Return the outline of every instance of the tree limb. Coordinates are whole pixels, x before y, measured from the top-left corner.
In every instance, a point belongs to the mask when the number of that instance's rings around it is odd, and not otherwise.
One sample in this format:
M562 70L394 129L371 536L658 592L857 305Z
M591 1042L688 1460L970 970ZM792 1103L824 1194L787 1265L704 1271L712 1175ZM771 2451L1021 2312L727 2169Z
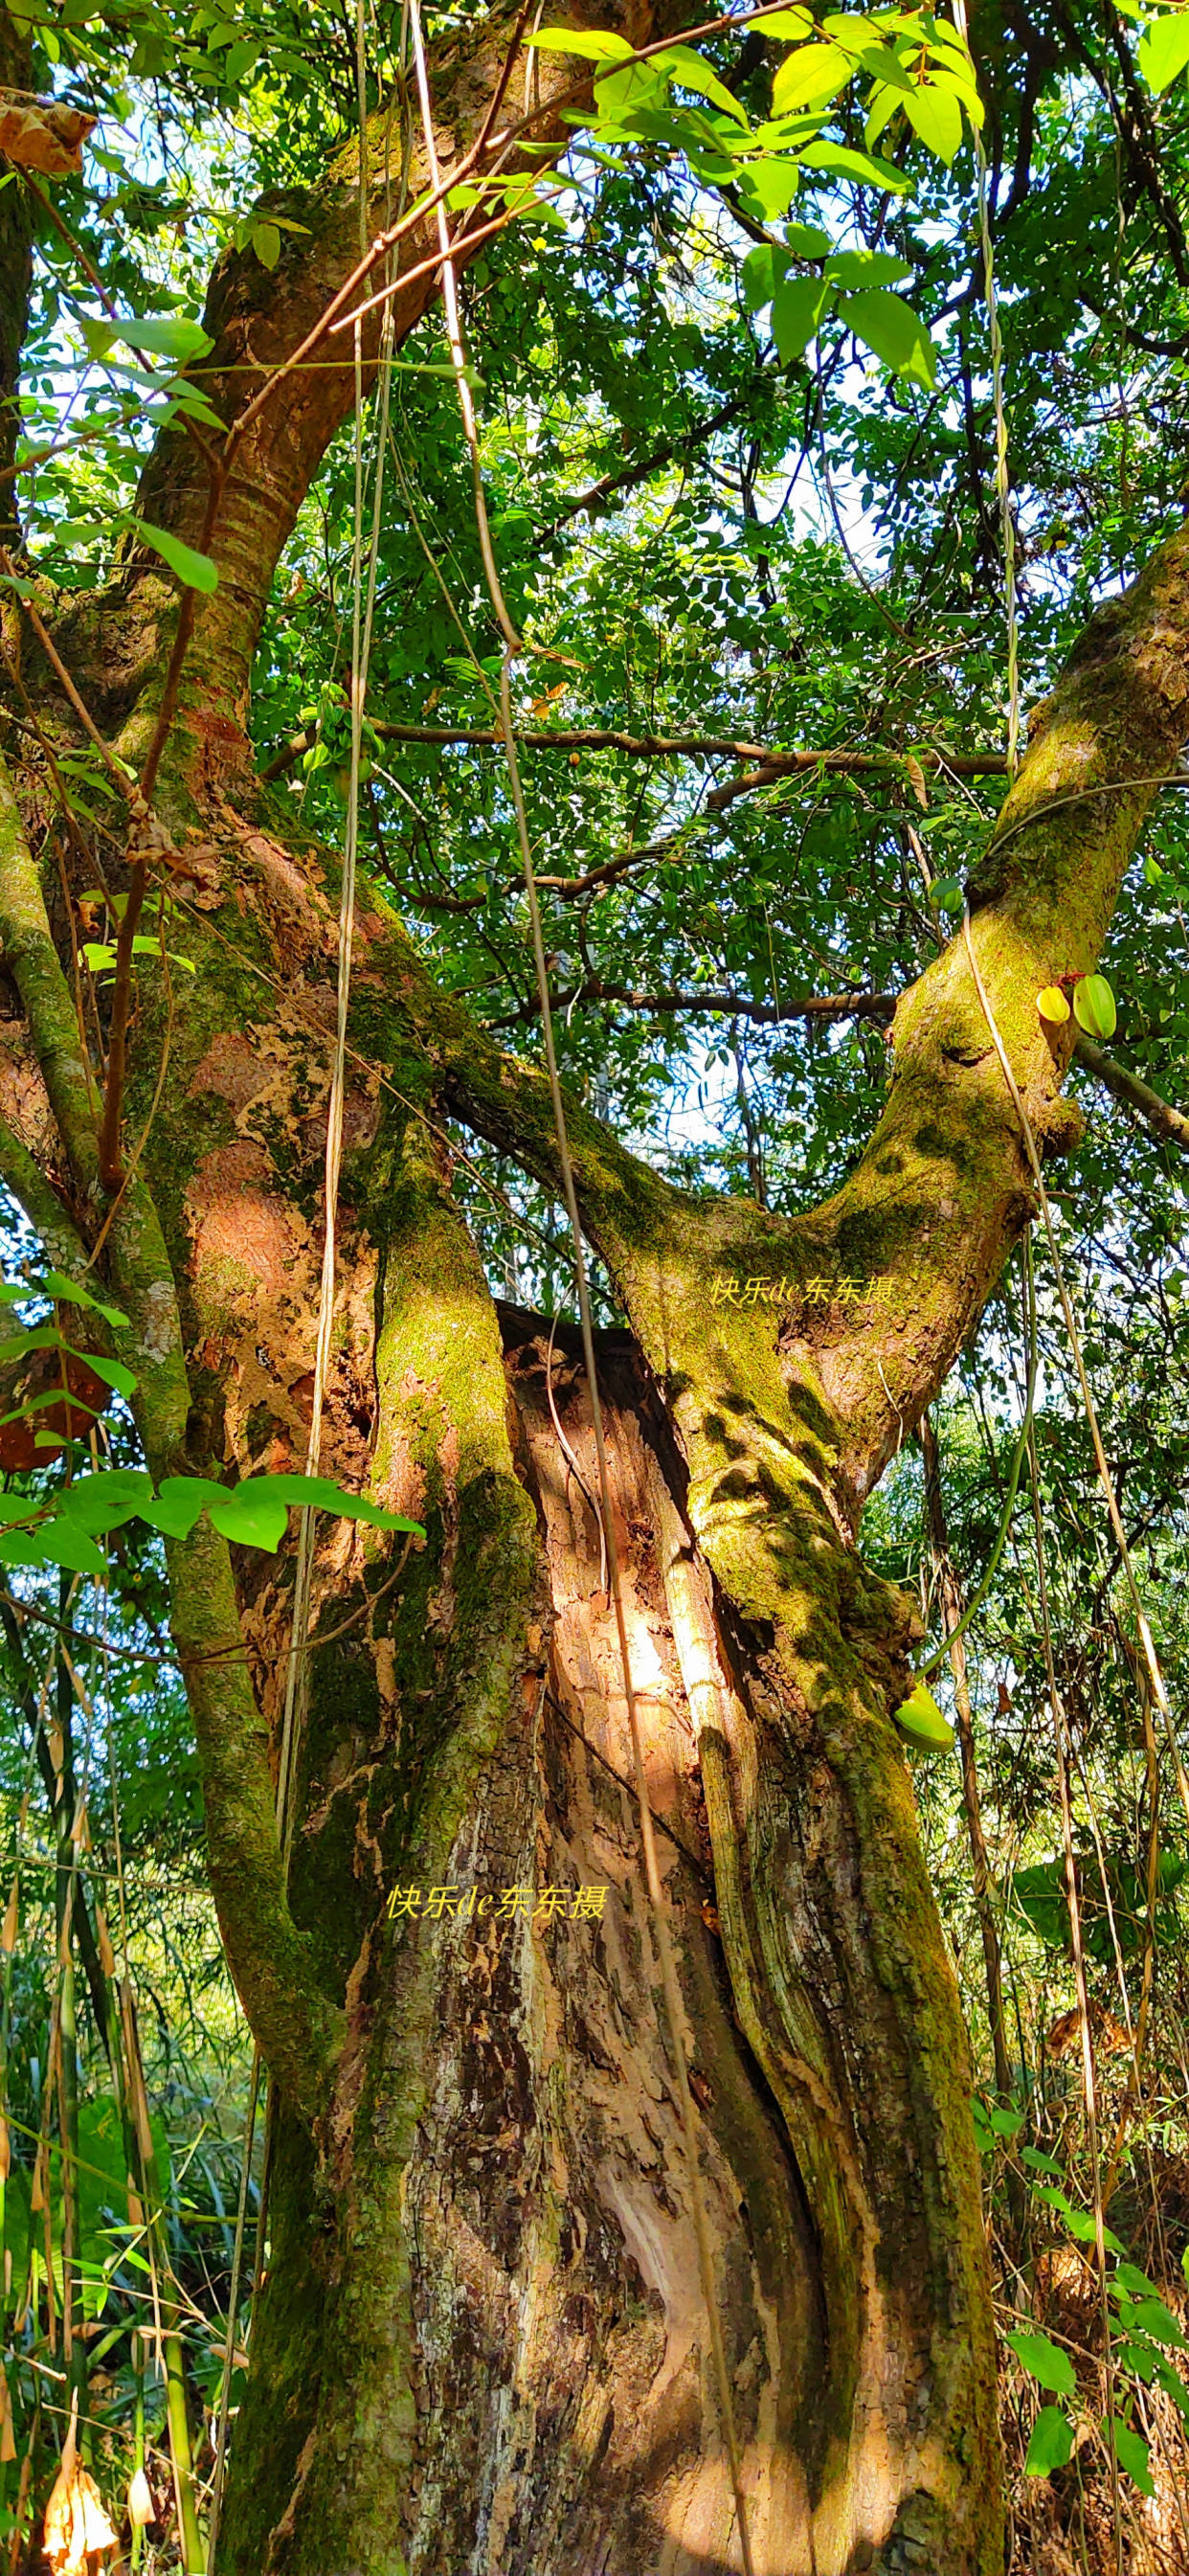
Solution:
M1189 1116L1169 1104L1139 1076L1122 1065L1083 1034L1079 1034L1075 1046L1075 1057L1113 1096L1138 1115L1151 1132L1161 1141L1173 1144L1183 1153L1189 1153Z
M928 747L910 754L889 750L862 751L839 747L785 749L709 735L635 736L619 730L591 728L518 730L517 746L541 751L614 750L626 756L659 760L718 757L759 764L763 775L731 784L736 793L779 776L827 771L848 775L874 775L906 771L913 759L925 773L966 777L1007 774L1006 755L995 751L960 753ZM502 746L503 736L492 728L416 726L376 720L372 728L380 739L442 746L457 745ZM272 756L259 775L264 785L289 769L317 740L315 727L295 735Z
M391 223L402 174L390 166L391 122L386 112L373 120L366 141L371 249L360 263L358 141L317 189L287 192L281 202L288 229L276 268L266 271L250 247L225 253L213 272L203 317L214 348L193 375L233 435L233 450L213 527L205 531L208 478L178 426L164 430L142 476L136 513L215 559L221 577L215 592L197 599L182 720L210 755L242 761L251 661L275 568L327 446L356 403L352 338L328 338L347 284L377 260L377 247L400 229L389 255L396 282L387 298L397 350L439 294L440 257L427 189L427 156L414 142L403 196L418 214ZM572 139L572 109L591 95L591 81L576 85L574 58L544 52L534 58L538 105L525 125L499 110L520 10L503 4L486 19L478 42L471 31L444 50L434 83L435 145L445 174L466 161L471 179L495 170L540 169ZM688 21L691 12L670 0L637 0L630 33L639 45ZM374 300L361 323L365 386L374 381L382 313ZM462 226L455 239L454 260L461 270L491 228ZM160 564L135 548L130 560L139 578L160 585ZM265 379L245 405L244 385Z
M890 1024L897 1006L895 995L859 992L805 997L785 1003L761 1004L733 992L707 988L704 992L675 990L649 993L592 978L554 996L554 1009L561 1010L589 1002L609 1001L632 1010L659 1014L719 1012L764 1024L781 1024L796 1020L825 1025L848 1019L870 1019ZM515 1015L518 1023L537 1015L538 1007L535 997ZM502 1022L493 1025L510 1026L515 1022Z

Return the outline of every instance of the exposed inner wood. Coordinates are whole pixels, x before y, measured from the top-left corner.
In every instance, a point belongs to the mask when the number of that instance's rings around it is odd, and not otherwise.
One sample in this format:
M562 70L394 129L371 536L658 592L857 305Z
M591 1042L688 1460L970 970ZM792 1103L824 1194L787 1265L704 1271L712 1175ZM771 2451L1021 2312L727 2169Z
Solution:
M558 1440L546 1397L547 1326L507 1309L502 1315L519 1462L539 1510L555 1611L549 1664L493 1766L461 1878L481 1889L606 1886L603 1918L442 1924L442 2050L406 2201L414 2258L424 2476L409 2554L412 2576L463 2564L531 2576L725 2576L742 2564L714 2391L683 2172L684 2154L642 1865L622 1669L593 1510ZM775 2107L734 2019L716 1921L693 1701L731 1688L679 1540L685 1528L649 1429L649 1397L628 1344L603 1337L600 1377L635 1690L644 1722L649 1788L687 2013L686 2042L699 2107L698 2151L715 2251L717 2290L736 2402L755 2565L768 2576L812 2576L805 2463L814 2461L814 2399L824 2360L811 2224ZM558 1418L589 1494L597 1489L588 1397L572 1334L559 1329L551 1374Z

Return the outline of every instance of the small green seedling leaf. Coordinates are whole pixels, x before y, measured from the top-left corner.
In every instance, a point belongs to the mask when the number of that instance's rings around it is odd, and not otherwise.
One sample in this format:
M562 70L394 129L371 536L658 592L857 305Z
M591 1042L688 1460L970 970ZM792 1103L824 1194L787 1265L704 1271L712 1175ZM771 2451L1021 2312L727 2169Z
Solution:
M1070 2397L1075 2393L1076 2379L1071 2357L1043 2334L1035 2331L1015 2330L1006 2333L1005 2340L1026 2373L1046 2389L1061 2397Z
M954 1743L954 1733L925 1684L918 1680L909 1696L894 1712L894 1723L913 1746L925 1752L949 1751Z
M1079 1027L1090 1037L1109 1040L1114 1034L1117 1023L1117 1011L1112 989L1104 977L1095 974L1082 977L1074 986L1073 1012Z
M1055 2405L1046 2405L1039 2412L1033 2427L1025 2460L1025 2474L1032 2476L1048 2475L1053 2469L1066 2465L1072 2456L1074 2445L1073 2427L1063 2409Z

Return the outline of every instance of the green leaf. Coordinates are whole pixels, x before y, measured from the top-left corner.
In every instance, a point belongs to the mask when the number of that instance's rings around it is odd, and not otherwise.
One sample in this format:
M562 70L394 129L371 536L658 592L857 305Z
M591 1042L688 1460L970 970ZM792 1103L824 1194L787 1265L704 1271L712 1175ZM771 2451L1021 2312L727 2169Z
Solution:
M932 343L911 306L902 297L881 289L872 289L842 298L838 313L864 345L898 374L910 376L927 389L935 384L935 355Z
M288 1527L288 1505L282 1496L270 1490L274 1480L258 1477L223 1491L220 1501L209 1501L207 1508L212 1525L230 1542L275 1553Z
M771 302L777 284L787 269L787 257L768 242L754 246L747 254L741 264L740 279L746 309L754 313L762 310Z
M1032 2170L1049 2174L1060 2178L1063 2174L1063 2168L1057 2160L1043 2153L1034 2147L1029 2146L1020 2150L1021 2161Z
M1189 64L1189 14L1181 8L1154 19L1145 28L1137 47L1137 63L1141 74L1153 90L1161 93Z
M895 195L905 195L911 192L911 183L891 164L877 157L865 155L844 146L822 142L805 145L800 154L801 166L835 172Z
M1076 2241L1089 2245L1097 2244L1097 2225L1093 2214L1068 2206L1064 2214L1067 2228ZM1106 2249L1121 2254L1123 2248L1119 2239L1109 2228L1104 2226L1103 2236Z
M799 183L798 164L790 158L761 157L743 165L738 180L740 191L758 206L765 220L772 221L786 213L797 191Z
M0 1566L11 1568L35 1568L41 1566L46 1562L37 1536L24 1536L2 1532L0 1536Z
M1107 980L1099 974L1091 974L1081 978L1075 985L1073 996L1073 1012L1079 1027L1091 1037L1109 1040L1114 1035L1117 1023L1117 1013L1113 992Z
M785 228L784 238L789 251L798 258L818 261L828 257L833 246L831 237L822 227L799 222L790 222Z
M1173 2364L1163 2357L1158 2357L1155 2364L1154 2378L1170 2397L1181 2415L1183 2422L1189 2425L1189 2388Z
M122 1525L139 1514L144 1504L153 1498L152 1477L145 1471L128 1469L103 1471L81 1477L65 1488L56 1500L55 1520L59 1525L65 1521L92 1536Z
M852 78L853 64L849 53L833 44L808 44L780 62L774 79L772 93L773 111L776 116L810 106L824 106L840 93Z
M218 583L218 569L210 558L194 550L170 533L140 519L132 521L138 533L151 549L160 555L185 586L206 594L214 593Z
M184 365L198 356L208 354L214 345L213 339L199 323L178 316L121 318L107 325L115 339L140 352L162 355Z
M1072 2456L1074 2445L1073 2427L1063 2409L1054 2405L1047 2405L1040 2410L1033 2427L1024 2464L1026 2474L1032 2476L1048 2475L1053 2469L1066 2465Z
M778 9L757 19L755 23L765 37L773 37L782 42L802 42L812 31L814 22L812 10L796 8Z
M111 320L84 316L78 316L78 325L85 345L92 358L102 361L120 335Z
M1072 2396L1076 2389L1076 2378L1071 2357L1040 2332L1021 2330L1009 2331L1004 2338L1025 2371L1043 2387L1062 2397Z
M1157 2296L1156 2285L1136 2266L1128 2262L1120 2262L1116 2267L1111 2284L1112 2288L1119 2288L1136 2297Z
M995 2134L989 2123L985 2107L978 2096L971 2096L971 2106L976 2146L981 2155L993 2154L996 2144Z
M106 1570L106 1560L92 1539L83 1530L76 1530L61 1521L53 1520L43 1525L37 1535L43 1562L60 1565L67 1570L100 1578Z
M166 1536L183 1537L190 1533L209 1501L225 1498L230 1489L211 1480L199 1477L176 1477L164 1480L159 1488L155 1502L142 1508L141 1517Z
M947 877L934 880L931 890L933 902L949 915L963 912L965 899L962 881L955 877Z
M912 264L895 254L860 250L840 252L829 259L825 273L840 286L847 288L888 285L912 275Z
M1161 2345L1174 2350L1188 2349L1185 2336L1178 2322L1166 2305L1155 2295L1128 2304L1125 2319L1128 2332L1142 2332Z
M1039 1937L1052 1948L1067 1948L1070 1936L1064 1861L1059 1857L1015 1871L1008 1900L1012 1909L1022 1915Z
M913 1745L927 1752L952 1749L954 1733L924 1682L917 1680L910 1694L894 1713L894 1723Z
M121 1363L109 1358L103 1354L89 1351L79 1355L101 1381L126 1398L135 1392L138 1382L137 1375Z
M621 61L632 56L634 49L622 37L609 31L592 31L563 28L540 29L525 39L527 45L597 61Z
M1151 2474L1149 2446L1138 2433L1116 2416L1111 2421L1116 2455L1119 2463L1142 2494L1150 2498L1154 2497L1156 2490ZM1108 2437L1105 2418L1103 2428L1104 2438Z
M45 1273L41 1281L30 1283L30 1294L35 1286L39 1286L57 1301L71 1303L98 1313L113 1326L124 1325L128 1319L123 1311L101 1301L55 1268Z
M680 45L667 50L655 60L668 77L676 80L679 85L704 97L748 131L748 119L744 110L722 81L691 47Z
M49 1349L67 1350L69 1346L56 1325L48 1324L26 1330L0 1344L0 1366L7 1366L39 1351Z
M281 236L276 224L267 220L254 224L251 235L251 245L256 256L267 270L274 270L279 260L281 245Z
M789 277L777 288L772 299L771 328L777 351L782 363L787 364L800 355L814 336L829 292L821 281L814 279Z
M330 1479L293 1473L271 1475L267 1480L270 1490L283 1498L289 1507L313 1507L376 1526L423 1536L425 1531L420 1523L394 1513L366 1498L351 1494Z
M909 89L902 103L907 116L918 136L930 151L947 166L952 163L961 144L963 131L961 108L952 89L931 85Z

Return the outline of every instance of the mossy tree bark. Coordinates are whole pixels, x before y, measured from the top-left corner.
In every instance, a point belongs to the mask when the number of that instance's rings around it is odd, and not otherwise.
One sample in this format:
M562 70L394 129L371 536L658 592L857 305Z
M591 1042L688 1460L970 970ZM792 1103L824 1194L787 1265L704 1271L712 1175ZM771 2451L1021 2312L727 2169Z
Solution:
M433 982L399 924L369 897L360 920L336 1310L324 1469L425 1522L426 1542L403 1557L373 1531L323 1524L292 1869L286 1881L271 1811L293 1560L231 1559L208 1527L170 1552L175 1624L203 1765L213 1884L233 1970L277 2087L271 2255L223 2530L221 2576L438 2576L442 2568L723 2576L741 2564L708 2361L626 1744L626 1714L593 1513L588 1389L564 1330L553 1358L558 1444L539 1322L494 1306L452 1196L440 1121L449 1112L555 1183L556 1147L541 1073L500 1053ZM962 938L900 1003L887 1110L846 1188L797 1220L681 1198L574 1104L572 1131L584 1221L611 1269L631 1330L602 1347L629 1631L694 2065L698 2138L757 2565L768 2576L846 2576L858 2569L997 2576L1002 2564L992 2325L961 2013L917 1844L909 1776L889 1715L906 1686L915 1615L857 1551L862 1501L944 1377L1031 1209L1026 1161ZM302 494L350 400L349 372L320 371L309 400L265 407L209 544L224 577L201 614L159 796L199 974L176 994L168 1072L139 1173L105 1239L153 1469L241 1474L305 1462L321 1245L319 1185L335 1013L335 861L297 841L252 778L243 717L260 607ZM1050 1149L1069 1133L1058 1095L1066 1060L1034 1013L1037 986L1093 965L1152 791L1116 784L1172 765L1189 702L1189 537L1178 535L1088 632L1046 710L973 898L971 940L1031 1119ZM71 932L32 862L17 803L0 797L0 927L23 1010L0 1054L4 1174L62 1262L99 1231L94 1095L65 974ZM45 613L99 720L133 753L151 731L175 593L133 556L111 594ZM270 276L232 258L212 284L216 386L246 345L282 361L352 262L355 196L340 173ZM389 1916L392 1888L608 1887L603 1919ZM206 502L190 456L169 447L148 468L152 516L195 538ZM439 73L443 135L482 124L497 45ZM136 1030L128 1124L148 1118L162 1034L147 990ZM27 651L24 679L51 734L73 722L49 669ZM712 1275L784 1281L773 1303L711 1302ZM44 782L25 767L24 809L46 804ZM617 16L637 39L663 20Z

